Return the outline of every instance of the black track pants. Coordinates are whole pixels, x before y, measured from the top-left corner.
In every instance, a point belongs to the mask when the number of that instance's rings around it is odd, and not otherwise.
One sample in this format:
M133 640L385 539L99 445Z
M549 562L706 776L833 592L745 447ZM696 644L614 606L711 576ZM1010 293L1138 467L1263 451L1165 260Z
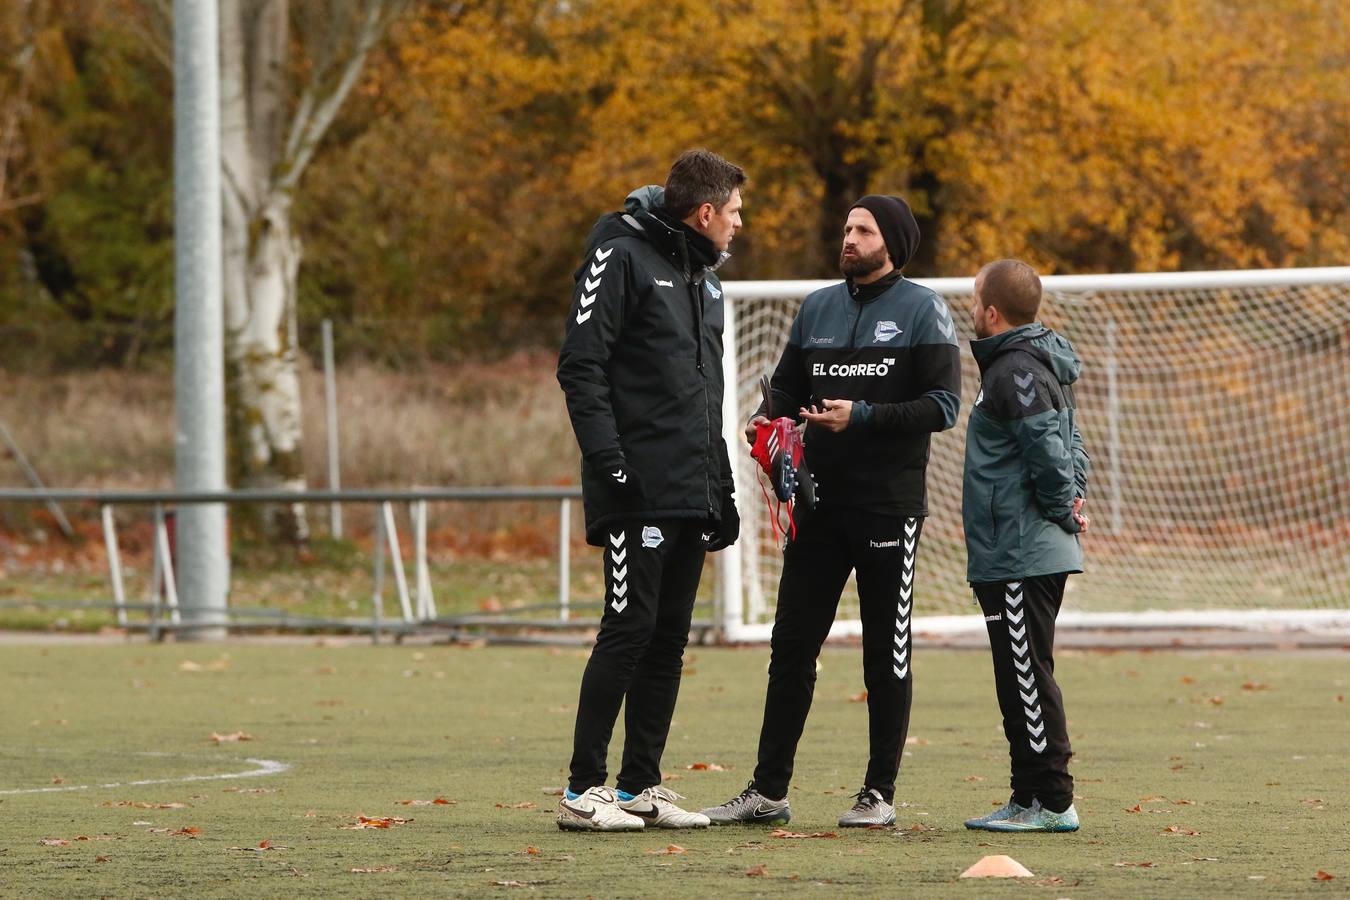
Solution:
M1072 803L1073 781L1067 769L1071 753L1061 692L1054 678L1053 650L1055 625L1068 575L1059 574L1002 583L980 584L972 586L984 613L992 654L996 691L1011 759L1011 787L1014 801L1026 807L1037 798L1045 808L1061 812Z
M707 548L702 538L703 523L696 520L670 520L652 523L632 522L610 527L604 552L606 594L601 626L582 679L568 786L576 793L607 782L607 750L620 707L624 706L626 739L617 787L632 794L661 783L660 763L679 689L684 648L687 644L693 606Z
M863 632L863 665L868 707L870 751L865 783L891 801L908 727L911 703L910 624L914 590L915 557L923 519L850 510L820 510L799 515L797 535L786 548L772 639L768 687L754 783L762 794L774 800L786 796L797 748L813 698L817 658L834 620L840 596L851 570L856 572Z

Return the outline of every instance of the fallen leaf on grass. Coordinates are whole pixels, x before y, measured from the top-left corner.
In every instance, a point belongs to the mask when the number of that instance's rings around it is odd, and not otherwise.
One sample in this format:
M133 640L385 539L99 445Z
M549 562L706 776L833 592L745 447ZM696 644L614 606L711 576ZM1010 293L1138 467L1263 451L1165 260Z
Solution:
M428 800L414 799L397 801L398 805L413 806L446 805L456 805L459 801L449 800L442 797L438 797L432 800Z
M514 804L505 804L499 803L495 804L496 808L501 809L531 809L536 808L537 804L531 801L524 801Z
M763 863L752 867L745 872L745 875L749 877L763 877L768 875L767 868Z
M240 731L223 734L213 732L208 739L217 744L231 742L251 741L254 740L253 736L247 733Z
M526 855L533 856L537 856L541 855L541 851L536 847L532 846L529 846L522 852Z
M1167 834L1176 834L1190 836L1198 836L1200 832L1183 828L1179 826L1173 825L1165 827L1162 833Z
M1168 801L1174 805L1195 805L1196 801L1191 800L1187 799L1176 799Z
M1129 862L1123 861L1112 864L1116 867L1127 867L1150 868L1155 867L1155 862Z
M904 832L915 833L919 833L928 831L930 827L920 823L915 823L900 830Z
M105 863L110 861L111 857L106 855L100 855L95 857L95 863Z
M1314 877L1315 880L1324 881L1332 880L1336 877L1329 873L1319 869Z
M175 836L186 836L194 838L204 833L202 828L193 826L186 826L170 833Z
M651 849L644 851L648 854L661 855L673 855L684 854L688 852L687 848L681 846L676 844L670 844L663 849Z
M344 829L349 830L380 829L388 829L394 826L410 823L414 819L405 819L397 817L374 817L358 816L355 824L340 826Z
M64 777L60 776L55 776L51 779L51 783L59 785L64 783Z
M1195 682L1195 678L1190 676L1183 676L1178 680L1183 684L1192 684Z
M696 762L686 766L686 770L701 771L713 771L715 772L728 771L728 769L720 764L708 762Z
M1241 685L1243 690L1250 691L1263 691L1271 689L1269 685L1270 684L1258 682L1246 682Z
M1221 695L1215 695L1207 698L1207 702L1216 706L1222 706L1226 699Z
M380 873L398 871L395 866L382 865L384 866L350 868L350 873Z
M865 690L858 694L849 696L847 701L854 703L862 703L867 701L868 697L868 692Z
M770 836L774 838L787 839L803 839L820 838L831 839L840 837L837 832L820 832L806 833L790 831L780 828L771 832Z
M48 838L46 839L41 839L39 844L46 846L66 846L70 844L70 841L63 839Z
M968 782L978 782L986 780L986 776L970 775L965 777L964 777L963 781Z

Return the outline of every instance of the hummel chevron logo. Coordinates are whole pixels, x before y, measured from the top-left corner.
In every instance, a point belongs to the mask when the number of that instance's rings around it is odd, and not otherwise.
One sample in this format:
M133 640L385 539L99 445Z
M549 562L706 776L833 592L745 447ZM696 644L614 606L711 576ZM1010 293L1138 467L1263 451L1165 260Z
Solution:
M1015 667L1020 671L1025 673L1029 671L1031 665L1029 660L1016 660L1015 658L1014 663Z
M906 536L913 537L917 528L917 521L911 519L906 522L905 528Z
M1006 586L1009 592L1014 592L1019 590L1022 584L1019 580L1015 582L1008 582Z
M1029 720L1043 719L1041 707L1038 704L1035 708L1027 707L1025 710Z
M590 318L593 313L590 309L585 311L578 311L576 318L576 322L579 324L583 324Z
M1014 380L1019 388L1024 389L1029 388L1033 380L1033 375L1027 372L1024 376L1014 373Z
M615 596L621 598L625 597L628 588L626 582L616 584L613 589L612 592Z
M593 293L588 295L583 295L580 299L580 305L584 308L591 306L595 301L595 296Z
M618 484L625 484L628 478L625 472L621 469L611 474L611 475Z
M1043 738L1039 742L1031 741L1029 739L1029 745L1035 752L1039 753L1043 752L1047 744L1047 740Z
M597 248L595 256L598 261L604 262L613 252L613 248L605 250Z
M1028 650L1028 643L1024 641L1021 643L1013 643L1012 648L1014 655L1018 657L1025 657Z
M1028 725L1028 732L1034 737L1039 737L1044 730L1044 722L1035 726Z
M626 556L626 548L617 552L611 552L611 560L614 565L619 565L625 562Z
M945 337L949 339L953 337L954 329L953 324L949 321L945 321L938 324L938 329L943 335Z
M617 599L611 602L611 606L616 613L622 613L628 604L626 599L621 601Z
M909 601L912 595L912 587L906 587L902 586L900 589L900 596L902 600Z
M619 568L612 568L611 573L616 582L621 582L626 579L627 571L626 565Z
M911 570L902 571L902 582L906 585L912 584L914 574Z
M897 651L893 651L893 656L897 663L901 665L904 665L907 659L908 651Z
M904 558L904 565L906 569L913 569L915 564L915 558L911 551Z
M1024 616L1025 612L1020 610L1016 611L1009 610L1007 613L1008 622L1009 621L1015 624L1020 624Z
M1014 639L1020 640L1024 638L1026 634L1026 629L1024 625L1017 628L1009 628L1009 634Z
M1010 593L1005 596L1007 604L1011 607L1015 608L1021 605L1023 601L1023 596L1020 592L1015 595Z
M610 535L609 538L612 545L616 548L622 547L625 540L625 534L623 531Z
M1017 392L1017 398L1023 407L1029 407L1034 402L1036 395L1034 391L1027 393Z
M1033 690L1029 693L1019 691L1019 695L1030 710L1030 705L1038 702L1038 691Z
M602 263L597 265L593 263L590 267L590 272L592 276L598 276L603 273L607 265L608 264Z
M1030 688L1035 684L1035 680L1033 676L1020 676L1019 674L1018 679L1023 688Z
M593 292L601 285L601 280L597 278L596 280L586 279L584 285L585 292Z
M897 620L897 627L903 629L908 627L908 617L912 608L912 604L900 604L898 607L898 614L901 618Z
M912 539L906 540L904 544L906 552L911 555L913 555L915 551L916 542Z
M934 296L931 301L935 309L942 318L950 318L950 312L946 303Z

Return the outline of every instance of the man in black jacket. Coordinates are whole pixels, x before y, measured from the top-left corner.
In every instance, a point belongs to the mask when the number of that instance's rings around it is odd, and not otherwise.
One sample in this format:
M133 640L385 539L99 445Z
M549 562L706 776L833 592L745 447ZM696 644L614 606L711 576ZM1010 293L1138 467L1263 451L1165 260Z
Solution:
M676 700L693 607L706 553L728 547L739 535L732 472L722 430L722 288L714 274L740 225L742 169L707 151L693 149L675 161L664 188L645 188L630 195L625 212L603 216L592 230L577 279L557 371L580 450L587 540L605 550L605 605L600 629L582 680L568 787L559 807L558 827L568 830L605 831L708 826L707 817L678 808L676 794L661 786L660 762ZM616 791L606 787L608 745L621 704L624 708L626 737Z
M816 658L832 626L839 599L850 572L856 573L863 635L863 665L869 717L870 759L855 805L838 820L841 827L893 824L893 796L911 708L910 621L915 584L915 556L926 508L926 472L931 434L954 426L959 405L960 364L951 312L940 296L903 278L901 270L918 246L919 229L907 204L898 197L867 195L854 205L845 224L840 263L846 282L811 293L803 302L771 382L771 409L761 408L746 434L767 417L788 416L806 421L805 456L816 481L816 508L797 511L796 532L785 549L771 649L769 680L755 776L745 791L722 806L704 810L714 824L750 823L785 824L790 817L787 793L797 747L813 697Z

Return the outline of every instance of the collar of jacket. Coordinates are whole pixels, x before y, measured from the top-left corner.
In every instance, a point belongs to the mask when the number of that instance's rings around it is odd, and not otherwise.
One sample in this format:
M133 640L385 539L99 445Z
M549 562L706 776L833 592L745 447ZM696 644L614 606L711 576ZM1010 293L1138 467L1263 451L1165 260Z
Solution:
M850 278L846 279L847 288L851 298L861 304L866 304L879 297L902 279L902 272L898 269L894 269L889 273L876 281L866 284L857 284Z
M649 240L658 251L673 261L691 278L720 264L721 256L710 240L681 221L673 219L662 207L655 210L640 210L633 215L641 224Z
M996 357L1026 344L1033 339L1049 331L1038 322L1032 322L986 338L972 340L970 344L973 356L983 374Z

